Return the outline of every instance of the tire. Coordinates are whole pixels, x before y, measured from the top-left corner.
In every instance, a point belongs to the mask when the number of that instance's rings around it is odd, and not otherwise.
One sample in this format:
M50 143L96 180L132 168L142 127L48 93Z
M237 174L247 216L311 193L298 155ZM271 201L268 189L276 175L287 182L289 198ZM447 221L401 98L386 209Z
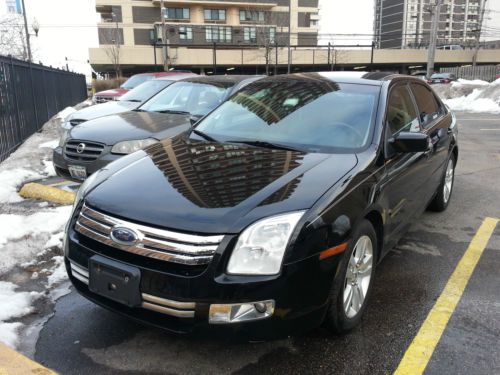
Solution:
M452 153L446 164L445 170L443 174L442 178L435 195L428 207L429 210L437 212L441 212L446 210L451 199L453 189L455 168L456 164L455 155Z
M340 264L334 280L330 298L330 306L326 315L324 323L329 330L336 333L343 333L352 329L358 325L362 317L371 293L372 286L378 254L376 233L372 225L368 220L364 219L355 228L347 250L345 252ZM363 242L367 246L371 245L371 262L369 272L367 265L370 263L368 259L369 255L369 248L365 248L365 256L355 264L361 264L361 267L352 267L361 248ZM359 301L359 290L363 291L364 297L361 301L361 306L354 302ZM350 295L350 303L343 304L345 298L347 303ZM366 268L364 273L362 268Z

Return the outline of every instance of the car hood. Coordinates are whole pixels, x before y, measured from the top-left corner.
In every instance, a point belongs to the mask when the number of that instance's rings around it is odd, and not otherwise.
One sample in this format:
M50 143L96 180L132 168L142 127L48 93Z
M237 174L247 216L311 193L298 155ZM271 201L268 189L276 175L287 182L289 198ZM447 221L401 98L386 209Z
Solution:
M126 112L126 111L130 111L138 107L141 103L136 102L122 101L111 101L105 103L93 105L82 109L75 112L70 115L67 120L82 120L86 121L94 119L99 117Z
M73 139L103 143L109 145L113 145L120 141L151 138L161 139L175 135L188 129L190 123L189 116L185 115L171 114L164 114L153 112L142 112L130 111L119 114L101 117L83 123L76 126L70 130L69 137Z
M261 218L285 212L308 209L332 186L358 163L355 154L329 154L309 153L253 147L242 145L192 141L181 135L155 144L139 152L145 155L140 159L136 155L127 166L116 171L99 185L93 188L85 198L87 205L111 215L131 221L153 226L197 233L237 233L251 223Z
M100 96L115 97L119 97L130 91L129 89L121 88L116 88L114 89L113 89L102 91L96 93L95 96Z

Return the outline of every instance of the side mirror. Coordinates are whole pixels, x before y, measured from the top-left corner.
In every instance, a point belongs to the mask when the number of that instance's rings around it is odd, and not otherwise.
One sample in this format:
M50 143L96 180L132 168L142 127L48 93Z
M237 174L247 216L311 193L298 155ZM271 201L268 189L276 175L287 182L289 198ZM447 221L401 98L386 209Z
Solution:
M400 132L394 138L389 139L389 143L395 151L400 152L406 153L415 152L426 152L429 148L429 138L427 134L416 132Z

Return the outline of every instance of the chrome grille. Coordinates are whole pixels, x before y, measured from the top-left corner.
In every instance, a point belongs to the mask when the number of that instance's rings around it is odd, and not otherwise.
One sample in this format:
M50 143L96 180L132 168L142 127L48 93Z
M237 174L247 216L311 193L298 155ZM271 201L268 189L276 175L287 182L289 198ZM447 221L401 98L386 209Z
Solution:
M181 302L163 298L145 293L141 293L142 301L142 307L154 311L164 314L184 318L193 318L195 315L196 302ZM89 286L89 273L87 269L71 261L70 260L71 273L74 278Z
M139 255L164 261L177 263L187 265L201 265L210 263L217 248L223 237L222 235L210 236L203 236L186 234L144 226L119 219L109 216L92 209L84 204L77 221L75 225L75 230L81 234L111 247ZM134 230L138 235L139 239L133 245L123 245L116 242L111 239L111 232L114 226L128 228Z
M64 150L65 157L69 160L82 161L86 161L88 162L96 160L101 154L104 149L104 145L99 143L77 140L71 140L66 143ZM84 145L83 147L80 145Z

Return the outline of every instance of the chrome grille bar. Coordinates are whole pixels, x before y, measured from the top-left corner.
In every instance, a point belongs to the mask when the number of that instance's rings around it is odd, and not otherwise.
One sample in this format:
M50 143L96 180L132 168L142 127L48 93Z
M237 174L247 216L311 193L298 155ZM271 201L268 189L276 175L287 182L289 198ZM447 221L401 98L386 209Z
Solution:
M139 255L161 260L188 265L197 265L208 264L211 260L219 244L222 240L223 236L202 236L179 233L145 226L133 223L112 217L99 212L84 205L75 226L76 231L86 236L112 247ZM134 245L124 245L117 243L111 239L111 232L114 226L121 226L132 229L139 235L139 239Z
M141 293L142 301L143 299L141 306L146 309L164 314L182 318L194 318L195 314L196 302L183 302L167 299L149 294L145 293ZM89 284L89 274L88 270L77 264L71 261L70 262L71 272L72 276L88 286Z

